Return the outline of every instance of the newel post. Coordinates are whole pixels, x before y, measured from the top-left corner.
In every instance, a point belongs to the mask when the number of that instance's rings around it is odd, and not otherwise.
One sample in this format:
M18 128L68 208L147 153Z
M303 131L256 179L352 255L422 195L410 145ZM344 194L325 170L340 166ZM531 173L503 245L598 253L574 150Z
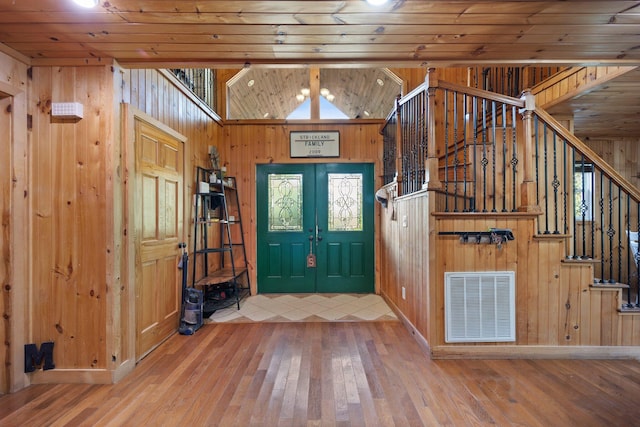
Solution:
M428 68L425 80L425 88L427 99L427 157L425 160L425 181L423 184L423 189L437 189L442 187L441 183L439 179L439 175L437 151L436 120L437 109L436 106L436 90L438 86L438 80L435 68Z
M524 178L521 187L521 202L518 211L529 212L536 212L540 211L540 207L536 204L536 188L534 164L534 155L533 118L533 112L535 109L535 97L528 88L526 89L521 97L524 101L525 105L521 112L523 123L524 155L524 163L523 168Z

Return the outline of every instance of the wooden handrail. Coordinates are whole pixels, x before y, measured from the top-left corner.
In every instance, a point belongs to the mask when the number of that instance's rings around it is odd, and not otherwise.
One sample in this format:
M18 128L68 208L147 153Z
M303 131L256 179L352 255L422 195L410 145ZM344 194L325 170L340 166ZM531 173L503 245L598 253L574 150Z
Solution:
M551 128L567 141L567 143L583 155L598 168L612 181L619 187L630 195L634 201L640 203L640 191L631 183L621 175L594 151L571 133L548 113L544 110L540 109L536 109L535 114Z
M518 107L523 108L525 107L525 101L520 98L516 98L505 95L503 95L488 91L467 86L460 85L440 80L438 80L437 88L455 91L469 95L470 95Z

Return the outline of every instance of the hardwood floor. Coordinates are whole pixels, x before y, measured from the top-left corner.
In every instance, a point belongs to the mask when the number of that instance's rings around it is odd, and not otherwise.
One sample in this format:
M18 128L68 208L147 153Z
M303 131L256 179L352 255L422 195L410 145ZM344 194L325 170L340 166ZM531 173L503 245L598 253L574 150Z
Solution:
M206 325L193 336L175 335L140 363L133 373L116 385L35 385L14 394L0 397L0 426L87 425L114 426L202 426L215 425L238 426L431 426L445 425L598 426L632 425L640 420L640 363L636 361L535 360L431 361L398 320L385 322L291 323L239 323Z

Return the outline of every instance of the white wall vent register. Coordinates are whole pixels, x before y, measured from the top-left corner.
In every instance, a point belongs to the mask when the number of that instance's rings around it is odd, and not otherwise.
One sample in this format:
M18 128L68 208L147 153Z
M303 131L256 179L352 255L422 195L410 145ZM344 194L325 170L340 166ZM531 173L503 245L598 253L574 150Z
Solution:
M83 104L76 102L65 102L63 103L57 102L52 103L52 108L51 113L52 117L66 119L83 119Z
M445 272L445 339L446 343L465 342L515 342L515 272L507 271L500 272Z

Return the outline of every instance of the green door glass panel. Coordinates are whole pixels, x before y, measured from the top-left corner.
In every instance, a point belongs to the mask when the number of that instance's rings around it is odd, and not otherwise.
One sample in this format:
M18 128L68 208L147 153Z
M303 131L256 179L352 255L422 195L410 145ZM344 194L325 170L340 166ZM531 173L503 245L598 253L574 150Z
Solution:
M269 227L269 232L284 231L288 231L299 232L303 230L302 225L303 202L302 198L303 194L303 176L300 172L295 174L268 174L268 205L269 211L268 215Z
M362 231L363 201L363 175L359 173L353 174L340 174L332 173L328 175L328 231Z
M374 288L374 267L373 228L374 188L372 164L341 164L285 165L259 165L257 169L257 188L258 236L257 243L258 291L262 293L273 292L300 293L325 292L372 292ZM307 265L307 257L311 252L316 258L315 267Z

